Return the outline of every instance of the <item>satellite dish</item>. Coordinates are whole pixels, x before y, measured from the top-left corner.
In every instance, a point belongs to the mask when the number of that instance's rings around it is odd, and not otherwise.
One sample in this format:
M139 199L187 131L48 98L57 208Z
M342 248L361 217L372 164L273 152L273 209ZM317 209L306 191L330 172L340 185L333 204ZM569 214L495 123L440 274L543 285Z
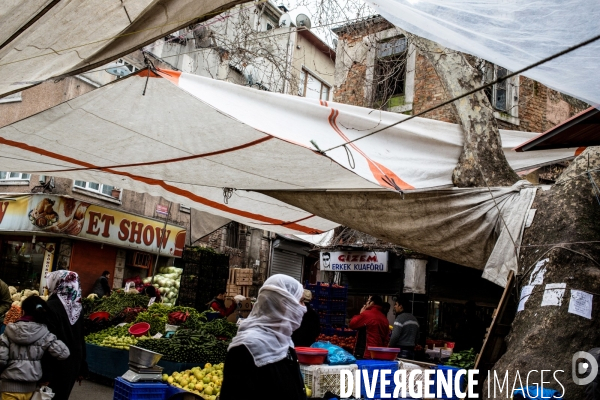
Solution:
M311 22L308 16L304 14L299 14L296 18L296 26L301 27L305 27L303 28L310 29L311 27Z
M279 27L289 27L293 26L292 19L289 13L286 13L282 15L279 20Z

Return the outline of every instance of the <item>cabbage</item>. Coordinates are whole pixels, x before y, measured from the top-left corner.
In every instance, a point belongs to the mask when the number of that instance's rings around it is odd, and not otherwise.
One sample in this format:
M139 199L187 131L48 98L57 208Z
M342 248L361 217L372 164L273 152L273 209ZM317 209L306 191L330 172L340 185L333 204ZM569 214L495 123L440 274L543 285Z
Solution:
M177 289L181 288L180 287L180 283L181 282L177 281L174 283L174 287Z
M167 273L167 268L163 267L161 267L158 272L161 274Z
M148 284L151 283L152 279L152 277L146 277L148 278L144 278L143 281L144 284Z

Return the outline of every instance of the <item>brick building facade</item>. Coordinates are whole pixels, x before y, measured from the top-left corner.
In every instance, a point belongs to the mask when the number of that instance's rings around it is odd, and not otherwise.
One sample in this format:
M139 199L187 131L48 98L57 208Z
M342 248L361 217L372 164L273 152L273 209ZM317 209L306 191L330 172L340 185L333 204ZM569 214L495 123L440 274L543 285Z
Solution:
M404 68L404 89L396 102L377 103L373 94L379 89L376 80L377 65L381 51L390 51L384 44L398 37L410 37L406 33L380 17L375 17L358 23L350 24L334 30L338 35L337 54L334 93L334 101L342 103L414 115L449 99L433 66L419 50L408 41L404 49L406 64ZM583 102L549 88L524 76L518 76L508 81L509 87L503 95L503 107L494 108L499 128L503 129L536 132L544 132L590 106ZM424 117L452 123L459 123L452 105L447 105L424 115ZM497 67L490 63L468 56L469 61L482 72L482 81L490 81L496 78ZM494 87L489 93L492 105L495 106L494 95L499 91ZM487 73L481 69L482 64L487 68Z

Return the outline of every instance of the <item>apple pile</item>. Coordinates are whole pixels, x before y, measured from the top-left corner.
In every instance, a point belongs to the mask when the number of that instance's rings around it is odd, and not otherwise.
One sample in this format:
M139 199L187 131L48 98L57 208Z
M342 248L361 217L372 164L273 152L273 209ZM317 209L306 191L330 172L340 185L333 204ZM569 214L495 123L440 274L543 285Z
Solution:
M199 366L182 372L175 372L170 376L164 373L162 377L163 381L184 390L195 394L206 400L215 400L220 391L223 378L223 373L224 363L213 365L206 363L203 369Z

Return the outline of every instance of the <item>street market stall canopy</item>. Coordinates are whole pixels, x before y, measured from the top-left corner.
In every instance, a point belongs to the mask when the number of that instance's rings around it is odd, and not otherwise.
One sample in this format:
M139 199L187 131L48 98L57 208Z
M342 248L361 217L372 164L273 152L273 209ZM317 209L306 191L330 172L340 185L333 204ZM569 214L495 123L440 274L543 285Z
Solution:
M578 149L577 151L581 152L588 146L600 146L600 110L594 107L590 107L569 119L534 138L517 146L514 150L518 152L541 150L571 148Z
M246 0L64 0L2 0L0 6L0 98L51 78L81 73L112 61L183 27L209 19L229 8Z
M406 119L404 115L268 92L174 71L159 70L157 74L145 70L0 129L0 170L36 173L102 183L166 198L202 211L263 229L285 234L317 234L332 229L344 220L338 215L330 220L260 193L264 191L307 192L306 196L321 192L353 191L358 202L360 192L387 192L403 206L401 192L426 191L452 186L451 176L462 149L462 132L458 125L422 118L416 118L346 146L330 149L378 128ZM496 201L477 190L473 192L490 212L479 221L485 225L473 239L483 243L472 250L479 261L462 264L482 269L502 229L499 225L499 209L507 213L503 220L510 220L511 206L489 207ZM507 159L514 169L523 169L573 157L572 150L555 150L525 154L509 150L536 133L501 131ZM522 217L533 197L519 195L519 190L506 189L514 195L507 200L527 207L515 207ZM383 215L389 211L386 203L372 205ZM464 210L456 208L458 221ZM390 238L403 239L392 232Z

